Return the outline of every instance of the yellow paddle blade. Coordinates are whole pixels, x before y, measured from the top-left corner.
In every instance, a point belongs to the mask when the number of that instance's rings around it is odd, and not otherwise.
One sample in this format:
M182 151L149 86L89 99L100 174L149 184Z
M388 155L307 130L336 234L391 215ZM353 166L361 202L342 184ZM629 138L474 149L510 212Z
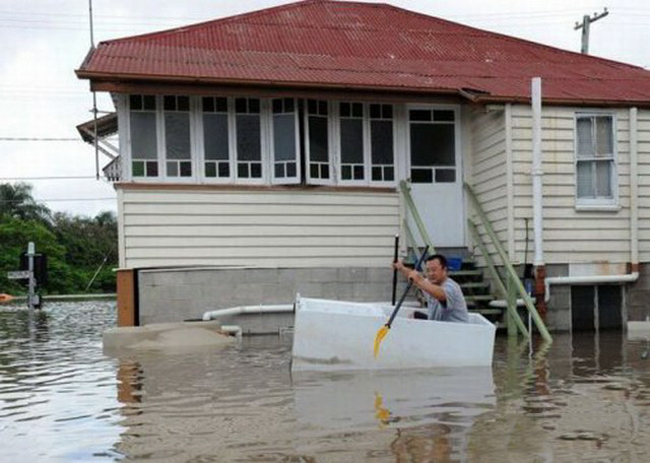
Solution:
M383 406L383 401L382 397L379 393L375 392L375 400L374 404L375 412L375 416L380 422L380 427L384 427L386 425L390 423L390 411Z
M374 357L377 358L379 353L380 344L387 334L388 334L389 328L388 326L384 325L383 327L378 330L374 343Z

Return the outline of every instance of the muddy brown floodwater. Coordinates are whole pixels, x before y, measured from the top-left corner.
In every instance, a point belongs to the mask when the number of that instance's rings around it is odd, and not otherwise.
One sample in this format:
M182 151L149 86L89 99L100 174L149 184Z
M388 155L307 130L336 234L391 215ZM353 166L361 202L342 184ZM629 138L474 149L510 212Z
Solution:
M366 374L345 373L291 376L290 369L291 337L253 337L218 352L211 351L123 354L115 359L102 354L101 331L115 325L115 303L54 303L32 317L25 308L0 306L0 462L47 461L276 462L475 462L650 462L650 340L628 340L622 332L555 335L551 348L535 343L532 355L527 344L498 337L492 369L454 369Z

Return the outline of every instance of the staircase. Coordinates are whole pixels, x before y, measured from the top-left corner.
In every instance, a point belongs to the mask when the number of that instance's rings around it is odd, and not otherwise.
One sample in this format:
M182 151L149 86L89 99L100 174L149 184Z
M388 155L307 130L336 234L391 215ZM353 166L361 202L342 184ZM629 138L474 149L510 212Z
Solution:
M505 309L490 307L489 303L497 298L491 291L490 284L484 280L483 271L476 268L474 261L465 257L462 261L460 270L449 271L449 276L461 286L469 311L479 313L499 326L503 326Z

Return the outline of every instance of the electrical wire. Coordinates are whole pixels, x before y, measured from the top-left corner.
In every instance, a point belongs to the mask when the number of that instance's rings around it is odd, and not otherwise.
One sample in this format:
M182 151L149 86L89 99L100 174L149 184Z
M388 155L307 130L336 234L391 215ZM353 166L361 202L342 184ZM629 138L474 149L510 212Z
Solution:
M0 181L27 181L50 180L69 180L92 179L96 179L96 176L44 176L42 177L0 177Z
M106 197L104 198L48 198L46 199L34 198L34 201L38 203L45 202L45 203L58 202L76 202L99 201L115 201L117 197ZM0 200L0 203L20 203L25 202L22 200Z

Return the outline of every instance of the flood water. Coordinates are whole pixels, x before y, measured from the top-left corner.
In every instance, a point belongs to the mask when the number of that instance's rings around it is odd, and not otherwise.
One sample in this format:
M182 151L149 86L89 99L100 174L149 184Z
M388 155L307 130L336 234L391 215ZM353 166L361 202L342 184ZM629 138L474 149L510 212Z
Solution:
M102 353L101 332L115 325L115 303L54 303L32 317L24 308L1 306L0 316L0 462L89 461L240 462L449 462L453 461L490 462L650 462L650 340L627 340L624 332L554 336L555 343L547 350L538 345L531 354L528 347L498 336L493 369L461 369L373 374L290 375L291 337L252 337L218 352L213 351L128 354L115 359Z

